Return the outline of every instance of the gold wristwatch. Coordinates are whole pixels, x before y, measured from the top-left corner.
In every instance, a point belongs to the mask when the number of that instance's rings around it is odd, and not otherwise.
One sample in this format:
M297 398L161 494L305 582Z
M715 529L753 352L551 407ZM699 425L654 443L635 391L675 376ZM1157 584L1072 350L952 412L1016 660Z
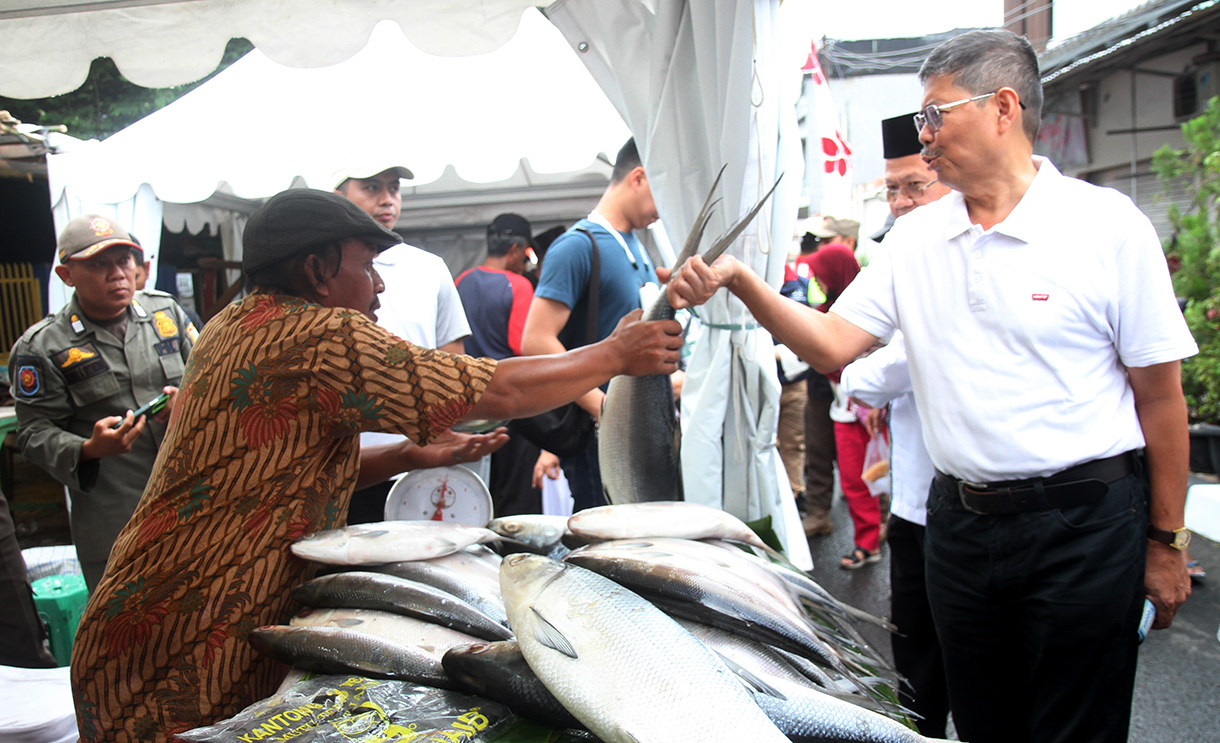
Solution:
M1192 532L1185 527L1172 530L1161 529L1150 524L1147 533L1148 538L1160 542L1180 551L1187 549L1191 541Z

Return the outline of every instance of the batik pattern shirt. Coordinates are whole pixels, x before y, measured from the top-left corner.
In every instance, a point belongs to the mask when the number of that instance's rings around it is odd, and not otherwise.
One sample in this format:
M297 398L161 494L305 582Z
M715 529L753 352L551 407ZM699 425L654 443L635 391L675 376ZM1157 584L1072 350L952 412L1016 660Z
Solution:
M291 297L255 293L209 321L192 353L162 448L140 505L117 540L105 577L87 605L75 642L71 678L82 741L160 741L182 731L226 718L274 692L288 669L251 649L246 638L252 628L286 622L292 613L291 588L312 577L314 568L290 553L290 543L310 533L341 526L359 469L357 434L363 431L396 432L424 445L464 415L483 394L496 363L419 348L391 335L357 312L325 308Z

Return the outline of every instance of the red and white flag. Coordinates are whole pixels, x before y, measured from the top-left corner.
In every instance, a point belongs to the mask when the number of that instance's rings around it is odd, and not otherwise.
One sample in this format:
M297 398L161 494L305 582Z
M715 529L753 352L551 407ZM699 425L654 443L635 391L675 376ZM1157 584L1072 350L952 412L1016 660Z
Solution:
M853 175L852 148L839 129L838 115L831 92L817 56L816 42L811 42L808 56L802 70L811 76L807 99L809 107L808 120L813 122L809 135L811 147L816 140L821 146L815 149L814 163L820 160L820 165L813 165L821 175L821 194L810 193L812 207L826 215L841 216L850 213ZM816 187L814 183L810 183L812 192Z

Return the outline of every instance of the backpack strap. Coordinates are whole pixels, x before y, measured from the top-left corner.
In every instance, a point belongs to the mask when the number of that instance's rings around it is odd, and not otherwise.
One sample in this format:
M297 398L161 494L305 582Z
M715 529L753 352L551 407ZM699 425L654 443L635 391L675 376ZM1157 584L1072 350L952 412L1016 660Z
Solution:
M589 344L596 342L598 335L598 317L600 286L600 253L594 234L588 229L581 227L573 228L589 237L592 246L591 259L591 270L587 294L588 298L587 324L585 342Z

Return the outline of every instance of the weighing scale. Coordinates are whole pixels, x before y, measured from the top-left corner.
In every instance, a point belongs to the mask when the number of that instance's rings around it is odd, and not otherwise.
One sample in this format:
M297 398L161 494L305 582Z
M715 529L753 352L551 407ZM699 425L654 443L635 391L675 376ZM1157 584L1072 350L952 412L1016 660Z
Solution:
M493 505L489 489L479 476L465 467L455 465L412 471L400 478L392 487L387 497L385 512L385 520L425 520L448 521L484 527L493 517Z

